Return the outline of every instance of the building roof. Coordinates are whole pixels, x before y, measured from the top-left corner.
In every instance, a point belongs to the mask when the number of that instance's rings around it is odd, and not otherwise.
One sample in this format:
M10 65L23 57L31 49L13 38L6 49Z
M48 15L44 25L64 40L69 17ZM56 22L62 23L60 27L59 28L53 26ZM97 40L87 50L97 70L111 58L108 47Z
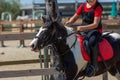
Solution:
M19 8L23 10L24 9L32 9L33 7L33 5L23 5L25 6L22 6Z

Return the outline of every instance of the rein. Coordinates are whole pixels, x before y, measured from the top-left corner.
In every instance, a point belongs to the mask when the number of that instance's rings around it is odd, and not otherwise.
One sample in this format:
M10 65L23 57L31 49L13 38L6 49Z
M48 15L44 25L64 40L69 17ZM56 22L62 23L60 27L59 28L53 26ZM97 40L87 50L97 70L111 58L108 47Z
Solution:
M71 50L74 45L75 45L77 40L77 35L76 38L74 42L71 47L64 52L62 52L64 53L59 56L61 56L65 55L67 52ZM74 34L78 33L80 31L76 31L72 33L67 36L67 37L61 39L63 40L73 35Z
M80 31L76 31L72 33L67 36L66 38L69 37L74 34L79 32Z
M77 38L77 36L74 42L71 47L62 54L60 56L66 55L65 54L69 51L70 51L75 44L76 44Z

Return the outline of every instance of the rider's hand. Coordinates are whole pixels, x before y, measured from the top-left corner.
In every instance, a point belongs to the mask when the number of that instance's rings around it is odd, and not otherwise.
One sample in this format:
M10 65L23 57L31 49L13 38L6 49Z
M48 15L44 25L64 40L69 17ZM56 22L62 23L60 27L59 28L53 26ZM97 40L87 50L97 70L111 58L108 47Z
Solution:
M71 22L69 21L68 21L64 24L69 27L71 26Z
M77 29L77 31L84 31L84 28L82 26L78 26Z

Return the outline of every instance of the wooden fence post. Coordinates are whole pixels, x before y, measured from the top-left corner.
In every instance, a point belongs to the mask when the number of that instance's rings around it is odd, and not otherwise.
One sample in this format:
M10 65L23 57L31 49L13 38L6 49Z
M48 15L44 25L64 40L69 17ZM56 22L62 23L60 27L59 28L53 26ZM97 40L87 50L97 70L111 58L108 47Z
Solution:
M0 33L2 33L4 29L3 24L0 23ZM0 44L1 47L5 47L4 42L5 41L1 41L1 46Z
M24 27L23 22L24 21L20 20L20 33L23 32L24 32ZM17 47L25 47L25 43L24 40L20 40L20 45Z

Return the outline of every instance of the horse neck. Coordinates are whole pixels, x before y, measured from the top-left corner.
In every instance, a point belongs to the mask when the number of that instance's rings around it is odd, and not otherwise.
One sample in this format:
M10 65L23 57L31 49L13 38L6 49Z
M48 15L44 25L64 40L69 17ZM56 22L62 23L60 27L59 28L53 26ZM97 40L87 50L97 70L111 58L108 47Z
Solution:
M74 34L72 35L67 37L65 42L65 40L59 42L59 41L53 44L56 46L56 47L59 53L62 54L63 53L64 55L64 51L65 52L70 49L70 48L74 43L76 40L76 35ZM66 28L67 32L68 35L74 32L73 31L71 28L70 28Z

